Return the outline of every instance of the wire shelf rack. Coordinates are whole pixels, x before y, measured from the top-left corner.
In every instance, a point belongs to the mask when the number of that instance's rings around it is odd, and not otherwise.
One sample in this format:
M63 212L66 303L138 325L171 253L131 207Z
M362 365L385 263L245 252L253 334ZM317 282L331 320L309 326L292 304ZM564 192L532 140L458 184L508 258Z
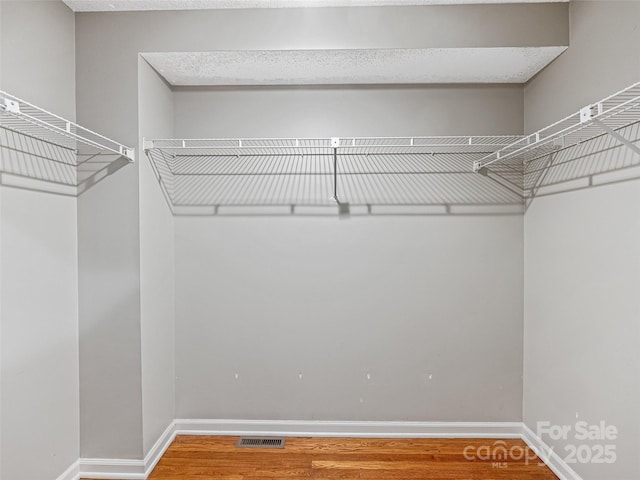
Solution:
M581 189L640 178L640 120L615 131L629 142L628 146L613 135L601 135L567 149L562 149L526 163L524 168L523 195L527 203L539 196ZM636 148L627 148L630 144Z
M217 214L239 207L285 207L292 213L300 211L300 207L325 207L342 212L347 208L352 212L356 206L369 215L388 207L405 207L405 211L435 212L445 214L463 210L467 207L512 206L516 209L522 207L522 195L498 183L474 174L471 168L473 162L521 137L513 136L460 136L456 137L381 137L249 139L165 139L145 141L144 148L174 214Z
M375 155L417 153L485 153L493 151L521 138L520 136L435 136L433 137L392 137L306 138L256 138L234 139L161 139L148 141L144 149L161 149L166 152L178 155L237 156L255 155L260 156L289 155L333 155L333 148L338 148L341 155Z
M640 82L639 82L596 103L589 105L559 121L532 134L522 137L505 147L490 153L474 163L474 170L478 172L488 168L498 173L521 172L528 169L527 164L545 159L558 152L591 142L601 137L609 135L613 137L621 144L625 144L640 153L640 147L619 132L640 122Z
M2 174L2 184L18 187L72 195L78 195L101 179L128 163L135 161L134 150L106 137L3 91L0 91L0 168Z

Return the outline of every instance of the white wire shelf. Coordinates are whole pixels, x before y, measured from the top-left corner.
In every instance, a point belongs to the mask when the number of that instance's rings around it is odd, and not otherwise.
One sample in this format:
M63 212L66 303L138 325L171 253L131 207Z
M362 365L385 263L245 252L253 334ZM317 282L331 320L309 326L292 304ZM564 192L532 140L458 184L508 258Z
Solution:
M600 137L608 135L613 136L621 145L625 145L640 153L640 147L620 133L640 121L640 82L593 104L589 105L559 121L532 134L520 138L507 146L489 154L474 163L475 172L488 168L498 172L525 170L526 164L548 157L552 154L593 141Z
M3 91L0 91L0 170L2 174L2 184L16 187L69 195L77 195L126 164L135 161L134 150L106 137Z
M375 206L442 207L441 211L449 212L452 207L501 205L522 206L522 197L516 192L486 178L475 175L470 167L474 161L513 142L518 136L452 136L446 137L391 137L216 139L165 139L145 141L144 148L172 210L177 214L194 208L214 214L224 207L266 207L287 206L293 212L296 207L362 206L369 211Z
M485 153L494 151L521 138L520 136L434 136L430 137L366 137L302 138L248 138L226 139L161 139L146 141L144 149L161 149L168 153L183 156L189 155L222 156L226 155L235 156L258 155L262 156L281 155L333 155L333 149L337 147L341 155L355 154L375 155L411 153Z

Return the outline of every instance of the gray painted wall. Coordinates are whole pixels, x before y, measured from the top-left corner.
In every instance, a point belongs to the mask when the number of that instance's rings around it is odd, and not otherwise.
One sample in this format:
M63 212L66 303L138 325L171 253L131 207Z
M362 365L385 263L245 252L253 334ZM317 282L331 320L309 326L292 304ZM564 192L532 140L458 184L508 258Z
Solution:
M299 218L176 218L176 405L178 418L217 418L347 420L519 421L521 417L523 234L522 215L507 216L451 217ZM417 88L181 90L175 94L176 130L177 136L283 136L362 135L518 133L523 119L521 89L508 87L460 88Z
M19 0L2 0L2 41L0 53L2 61L2 87L10 93L71 120L75 119L75 29L74 14L62 2L42 0L24 2Z
M139 214L137 164L131 164L121 169L114 175L102 181L78 198L80 353L81 457L86 458L142 458L142 411L141 370ZM103 111L85 107L95 121L89 123L96 127L96 120L103 117ZM135 146L137 141L125 138L122 143ZM135 64L128 68L136 70ZM79 106L78 113L84 112Z
M343 221L336 218L176 219L176 334L177 418L207 418L375 420L512 421L521 420L522 296L522 216L479 218L368 218Z
M88 191L78 199L80 349L81 453L82 458L142 458L143 452L141 321L140 316L140 238L138 161L123 168ZM135 46L130 50L123 47L130 41L130 34L110 22L109 40L101 38L98 31L86 30L83 14L76 14L76 93L78 122L128 146L135 146L138 141L137 89L138 67ZM131 54L119 56L126 51Z
M523 92L521 86L414 86L394 87L376 86L372 87L263 88L177 89L175 96L175 131L177 138L274 137L378 136L465 135L521 134L523 130Z
M594 424L602 420L619 428L619 438L614 443L617 448L617 462L612 465L578 464L573 467L586 480L630 480L640 477L637 449L640 444L640 418L636 412L640 397L640 354L637 347L640 342L639 309L637 291L640 257L637 246L640 239L639 211L640 184L636 181L536 199L525 215L525 309L524 420L535 431L538 420L573 426L580 419ZM640 80L640 2L574 2L571 6L572 37L570 49L525 88L525 124L528 132ZM543 438L564 458L568 444L579 444L571 434L566 441L552 439L546 434ZM590 157L582 162L599 162L601 157Z
M573 467L586 480L608 479L627 480L638 478L640 471L637 448L640 443L640 420L636 411L640 397L639 308L637 290L640 261L637 246L640 239L640 189L637 181L618 185L536 199L525 216L525 326L524 417L527 425L535 431L539 420L573 427L579 420L597 424L603 420L619 429L617 441L591 442L616 445L617 461L614 465L578 464ZM581 445L572 432L566 441L555 441L547 435L543 436L563 458L567 455L566 444Z
M2 478L14 480L51 479L63 473L79 456L77 269L76 213L75 199L2 187L2 292Z
M47 480L59 477L79 456L78 312L77 229L76 199L0 186L0 255L2 284L0 292L1 366L1 431L2 443L0 477L9 480ZM2 1L0 52L3 89L71 119L75 118L74 15L63 3L45 1L19 2Z
M142 363L143 455L147 454L151 448L175 417L175 384L174 361L175 346L174 329L175 308L174 303L174 237L173 216L160 190L150 163L143 155L140 159L140 271ZM169 88L143 58L139 59L139 130L141 138L173 138L173 97Z

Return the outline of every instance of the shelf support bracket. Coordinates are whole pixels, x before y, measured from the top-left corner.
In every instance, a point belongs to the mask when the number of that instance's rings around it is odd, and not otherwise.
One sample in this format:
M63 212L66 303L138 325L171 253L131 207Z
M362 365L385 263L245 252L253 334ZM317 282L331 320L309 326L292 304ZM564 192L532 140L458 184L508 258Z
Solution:
M339 203L337 188L337 150L341 140L337 137L331 137L331 145L333 149L333 171L334 175L333 182L333 195L332 199Z
M542 170L540 175L536 181L531 189L529 189L529 195L525 195L525 211L527 210L535 198L540 189L544 181L550 170L550 167L554 164L557 152L550 153L545 162Z
M627 147L640 156L640 147L629 140L619 133L612 129L597 118L591 118L592 122L599 127L608 134Z

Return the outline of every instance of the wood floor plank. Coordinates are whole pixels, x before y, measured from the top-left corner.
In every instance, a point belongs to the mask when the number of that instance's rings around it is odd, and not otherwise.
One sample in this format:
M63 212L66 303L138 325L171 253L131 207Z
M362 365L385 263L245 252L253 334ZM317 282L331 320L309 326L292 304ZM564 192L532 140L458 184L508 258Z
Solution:
M333 438L287 438L285 449L236 449L237 437L178 436L153 471L148 480L390 480L557 480L556 476L529 451L525 443L517 439L377 439ZM479 458L469 459L467 453L483 447L485 453L495 446L497 441L508 450L529 452L526 456L503 459Z

